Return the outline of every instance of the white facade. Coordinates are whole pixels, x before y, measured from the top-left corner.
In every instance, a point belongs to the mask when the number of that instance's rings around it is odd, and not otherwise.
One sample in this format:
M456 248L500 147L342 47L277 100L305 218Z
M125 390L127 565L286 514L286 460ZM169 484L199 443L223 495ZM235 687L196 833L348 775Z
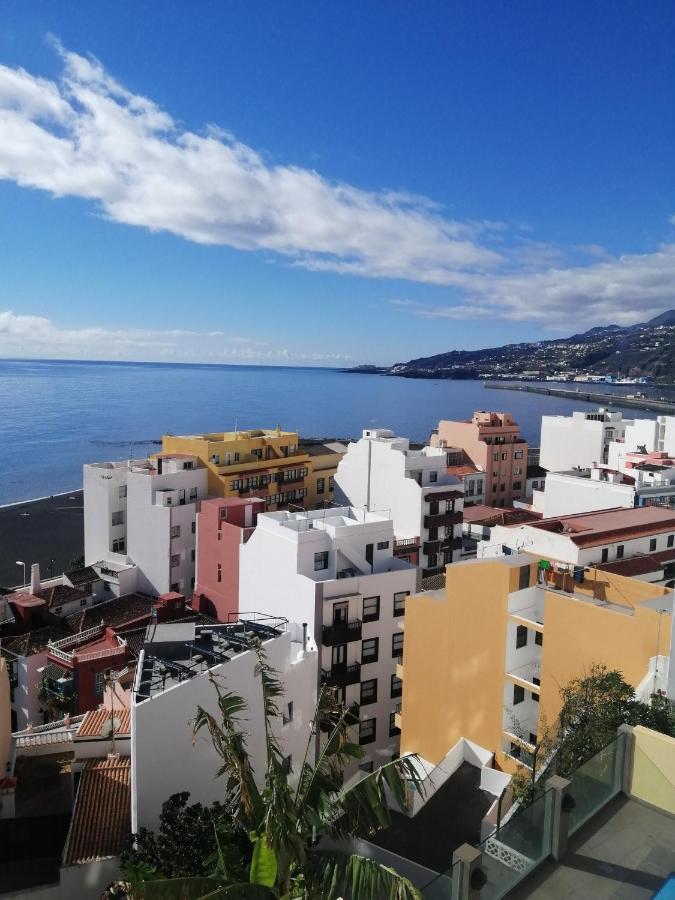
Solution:
M160 454L157 460L93 464L84 466L85 523L85 564L94 566L110 577L110 589L117 593L121 577L125 579L125 587L129 587L128 566L136 566L132 589L157 594L175 591L189 596L194 586L196 541L195 534L196 506L198 501L206 498L208 470L200 465L196 456Z
M321 648L319 662L325 684L336 687L341 698L348 706L359 703L360 733L354 737L362 743L365 755L362 765L378 765L389 760L399 747L398 730L393 727L393 716L400 702L400 683L395 679L397 662L403 651L402 624L406 597L417 589L417 567L393 556L394 527L391 518L350 507L303 513L276 512L259 515L256 531L240 551L240 610L261 608L299 623L307 623L311 647Z
M655 419L637 419L626 428L623 444L624 451L634 451L643 446L647 452L664 452L675 457L675 416L658 415Z
M485 473L480 471L465 473L462 477L464 492L464 506L481 505L485 503Z
M582 515L562 520L563 526L551 530L531 524L512 526L495 526L491 531L489 540L480 542L477 547L477 558L487 558L524 552L577 566L588 566L670 549L675 545L675 517L666 510L636 508L625 512L610 510L595 513L603 516L603 527L591 536L591 526L587 529L572 526L568 531L564 531L564 523L574 519L580 524L585 518L590 522L594 514ZM627 525L630 521L629 516L639 516L643 513L663 513L663 525L655 524L652 533L635 536L623 537L618 533L613 534L609 525L603 530L606 523L620 519ZM585 529L593 546L583 546L575 541L574 536L582 534Z
M633 424L632 420L624 420L620 412L611 412L601 409L596 412L574 412L571 417L561 416L542 416L540 465L550 472L566 471L575 468L590 468L593 464L607 463L610 442L623 439L627 426Z
M585 474L559 473L550 473L545 480L544 490L533 495L533 508L547 518L576 514L598 510L623 507L630 508L635 505L635 490L632 484L622 484L619 477L602 469L595 468Z
M222 688L243 698L248 705L240 718L247 737L247 747L259 787L263 788L266 757L261 680L255 653L249 650L237 653L223 663L203 666L203 670L193 677L169 682L165 689L150 690L147 681L149 655L175 660L175 646L182 641L194 641L204 628L192 625L162 625L150 627L145 646L137 667L132 713L132 830L157 827L163 802L176 792L189 791L191 803L211 804L223 799L223 783L215 777L222 763L207 732L201 731L193 747L191 723L199 705L220 720L217 694L212 679ZM272 724L294 775L299 776L315 709L317 653L303 649L302 628L291 626L289 630L263 641L263 648L269 663L277 672L286 690L280 705L281 717ZM214 626L208 630L223 631L233 626Z
M385 429L366 429L359 441L348 445L347 452L339 463L335 477L335 501L345 505L383 513L392 518L396 540L420 539L418 564L425 575L435 574L459 557L461 549L461 512L463 508L463 484L446 472L446 451L441 448L425 447L419 450L411 450L408 439L394 436L393 432ZM450 493L457 496L446 497Z
M40 671L47 663L48 652L46 648L42 651L24 656L16 655L8 651L4 651L10 680L10 707L12 722L12 730L23 730L30 725L41 725L44 720L44 711L38 693L41 677Z

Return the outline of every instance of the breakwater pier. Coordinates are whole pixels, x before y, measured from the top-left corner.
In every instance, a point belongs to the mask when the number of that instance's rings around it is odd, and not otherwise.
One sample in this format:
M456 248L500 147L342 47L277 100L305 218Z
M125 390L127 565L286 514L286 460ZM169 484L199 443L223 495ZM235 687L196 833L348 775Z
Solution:
M485 387L489 389L511 390L557 397L608 406L614 405L624 407L640 409L670 415L675 414L675 401L659 398L627 396L596 391L591 391L581 388L568 389L530 384L519 384L507 383L499 382L485 382Z

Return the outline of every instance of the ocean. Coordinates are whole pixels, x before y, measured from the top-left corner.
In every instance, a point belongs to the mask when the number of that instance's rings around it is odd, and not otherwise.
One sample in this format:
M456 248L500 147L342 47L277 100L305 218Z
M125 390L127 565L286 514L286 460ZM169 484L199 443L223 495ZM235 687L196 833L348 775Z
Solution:
M154 451L163 432L188 433L277 426L299 431L302 436L357 438L364 427L387 427L418 442L425 440L440 418L458 419L470 417L476 409L492 409L512 412L529 442L538 446L542 414L570 414L573 409L589 406L581 402L503 390L487 390L481 381L421 380L345 373L332 369L283 367L0 360L0 505L75 490L82 485L82 465L87 462L142 457ZM630 416L652 417L651 413L625 410Z

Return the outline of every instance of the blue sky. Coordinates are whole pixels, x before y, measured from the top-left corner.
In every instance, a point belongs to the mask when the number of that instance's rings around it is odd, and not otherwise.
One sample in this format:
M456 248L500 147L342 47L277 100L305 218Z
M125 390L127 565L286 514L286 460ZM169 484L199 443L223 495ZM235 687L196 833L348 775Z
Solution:
M600 323L641 321L675 305L674 149L675 15L671 2L556 3L344 2L339 4L230 2L80 4L3 0L0 23L0 355L339 365L345 362L391 362L443 351L566 334Z

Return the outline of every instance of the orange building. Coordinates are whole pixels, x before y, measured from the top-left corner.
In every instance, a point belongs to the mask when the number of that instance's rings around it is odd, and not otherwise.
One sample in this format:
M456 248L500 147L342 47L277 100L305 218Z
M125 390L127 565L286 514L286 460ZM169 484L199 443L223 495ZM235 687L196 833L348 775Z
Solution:
M484 503L489 506L511 506L514 500L523 498L526 493L527 456L528 444L520 435L519 427L510 413L476 411L471 420L463 421L440 420L437 431L431 434L430 446L446 448L448 452L448 465L454 468L458 464L469 463L484 473ZM463 460L457 460L456 450L462 450Z
M586 569L581 583L570 575L554 574L542 585L538 559L523 553L493 560L456 563L444 589L410 597L405 608L405 654L399 675L403 680L402 708L399 720L402 729L401 752L414 752L436 765L462 737L494 752L497 766L513 772L521 762L526 764L545 725L553 726L560 712L560 687L598 663L621 671L628 682L648 696L653 687L654 658L670 654L672 601L666 588L592 568Z

